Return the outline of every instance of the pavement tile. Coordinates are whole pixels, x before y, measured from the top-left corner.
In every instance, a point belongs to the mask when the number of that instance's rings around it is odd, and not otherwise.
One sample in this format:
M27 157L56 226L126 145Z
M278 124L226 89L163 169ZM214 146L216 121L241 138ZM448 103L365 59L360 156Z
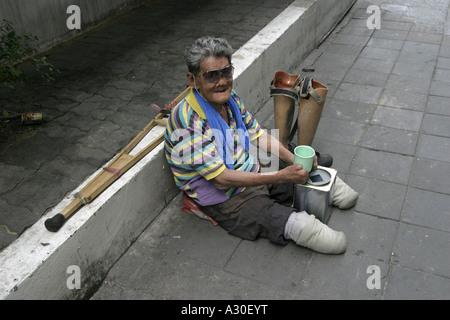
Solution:
M450 108L448 107L450 104L450 97L429 96L427 107L427 112L432 113L434 113L442 115L450 116Z
M450 97L450 93L448 89L450 84L450 82L444 81L433 80L431 84L430 93L432 95L447 97Z
M68 118L66 117L63 118L59 118L54 120L53 126L45 126L41 128L40 132L53 139L63 139L66 145L67 146L71 144L75 141L77 141L86 137L87 132L81 130L77 128L68 126L66 122ZM67 117L72 118L75 116L72 114Z
M416 111L424 111L426 107L428 95L423 93L417 93L417 91L412 92L407 90L403 90L395 85L391 85L386 87L380 97L379 102L380 105L398 108L415 110Z
M98 168L95 167L86 162L82 161L75 161L70 158L62 156L58 156L53 159L41 165L39 172L43 174L54 175L60 176L60 180L67 180L73 183L78 183L78 181L82 181L90 175L85 172L95 172Z
M446 69L438 69L438 67L435 71L434 80L448 82L450 81L450 70Z
M369 258L384 262L389 263L398 228L398 224L389 219L385 219L375 216L357 212L355 208L343 211L333 207L332 217L330 220L331 227L337 230L343 231L346 235L348 243L346 254L352 254Z
M152 120L151 113L148 114L148 116L142 116L130 113L125 108L121 108L123 109L118 111L105 117L105 121L109 121L112 123L121 127L124 126L130 126L135 130L135 134L129 138L130 140L141 130ZM125 147L125 145L122 146Z
M394 265L390 274L388 283L385 290L384 299L389 300L440 300L448 296L448 289L450 286L450 280L447 278L438 276L420 271L413 270Z
M90 299L93 300L143 300L141 301L158 300L157 296L154 295L152 290L145 289L137 290L133 288L121 286L116 286L115 282L111 279L106 279L98 290Z
M325 40L329 42L329 43L326 48L326 49L320 56L326 55L333 56L337 55L340 57L338 58L343 58L348 59L354 62L359 55L362 49L356 46L339 44L340 43L335 43L332 41L333 37L331 35L330 39L332 40ZM309 55L313 56L313 52Z
M378 72L374 71L361 70L355 69L351 69L346 75L343 81L350 83L360 84L363 85L379 87L384 87L387 80L389 76L389 73Z
M430 114L425 114L423 121L422 132L428 134L450 137L450 116L446 116Z
M195 216L187 214L178 210L178 214L182 214L185 216L181 217L179 226L173 230L159 246L160 249L169 252L175 252L180 260L194 260L214 267L221 268L229 261L230 257L235 251L241 239L227 234L224 230L219 227L214 226L209 220L202 220ZM213 243L207 241L199 242L198 235L200 234L206 239L215 239Z
M360 123L345 121L331 118L327 118L323 117L320 122L317 130L315 138L321 139L325 139L329 141L348 144L352 145L357 144L363 135L364 125Z
M437 33L433 33L417 32L412 31L408 34L408 38L405 40L419 42L424 42L426 43L440 45L442 41L442 34Z
M426 80L431 79L433 75L436 62L434 61L418 62L414 63L403 61L397 61L394 66L392 73L397 75L414 77L426 79Z
M14 232L10 230L9 230L8 226L4 225L0 225L0 248L2 248L6 247L20 236L18 232Z
M401 50L404 44L404 40L397 40L378 38L371 38L367 44L367 48L372 47L377 48L381 48L395 50Z
M63 125L69 127L74 128L81 132L88 133L93 127L97 126L102 122L93 119L89 114L83 115L82 116L80 112L79 116L72 112L68 112L57 119L57 125ZM49 125L49 131L51 128Z
M421 139L418 146L417 153L418 157L448 162L450 161L450 138L445 137L441 137L422 134Z
M401 30L389 29L382 28L377 30L374 32L373 37L374 38L393 40L406 40L408 36L409 32L410 31L405 30Z
M440 47L439 45L408 41L405 41L405 43L398 58L398 61L410 62L411 63L419 63L423 62L434 61L437 57Z
M444 32L444 34L442 38L441 49L446 46L450 45L450 38L448 34L447 36L447 32Z
M51 124L60 124L59 119L65 115L70 111L74 109L81 104L77 102L71 102L67 103L61 102L53 102L43 105L42 106L41 112L45 123L53 122ZM50 129L52 125L41 125L40 128Z
M363 57L359 57L356 61L352 68L360 70L378 72L386 73L390 73L392 69L394 66L395 61L384 60L376 59L372 59Z
M356 255L347 252L343 255L336 256L316 255L311 263L307 274L302 282L302 292L311 296L317 299L326 300L339 300L343 298L351 300L363 300L367 299L374 300L379 300L382 296L382 289L369 289L367 283L372 273L368 271L370 266L378 266L380 269L380 288L384 288L389 267L385 262L374 259ZM346 270L346 272L338 275L335 270Z
M423 226L429 228L450 232L450 197L445 194L427 191L414 188L410 188L407 195L405 203L404 212L401 220L406 223Z
M383 21L382 23L382 27L383 29L398 30L409 31L411 28L413 24L414 23L409 22L397 21Z
M442 45L439 52L439 56L443 57L450 58L450 43L447 43L447 45Z
M382 48L372 47L368 46L363 49L363 50L360 55L360 57L369 58L367 59L384 60L393 61L397 60L398 57L400 53L398 50Z
M89 131L89 136L85 139L84 140L87 145L92 146L96 146L103 145L109 137L107 137L113 134L113 133L121 128L119 125L112 123L108 121L101 121L98 126L92 127Z
M341 83L337 91L334 95L335 98L343 99L365 103L370 104L377 104L378 100L383 89L379 87L349 83Z
M354 174L380 180L397 183L404 185L408 185L409 178L413 163L413 158L409 156L374 150L360 149L360 150L351 168L351 173Z
M339 176L345 176L349 170L356 154L358 149L356 146L352 145L339 143L322 139L316 137L313 142L312 147L317 151L321 153L333 155L333 168L338 171Z
M448 233L418 226L401 223L399 228L398 235L394 248L394 262L404 267L449 278L450 272L450 266L447 262L450 254L450 239Z
M369 39L369 36L357 35L352 35L340 34L342 35L337 35L333 42L333 43L337 44L350 45L361 47L365 46Z
M25 168L38 169L42 163L49 161L55 157L61 149L65 148L65 141L61 138L53 139L40 132L37 132L33 134L34 139L29 138L20 142L21 143L10 147L7 152L0 153L1 155L2 162L7 164L24 166ZM33 157L29 157L31 150L33 153ZM47 148L50 144L53 148Z
M360 26L362 27L345 28L340 31L340 34L343 35L347 35L366 36L371 36L373 32L373 30L367 28L367 26Z
M242 241L225 266L225 270L234 274L245 277L272 287L294 292L298 291L298 287L311 260L312 251L305 248L299 247L292 243L283 247L273 244L268 244L266 239L261 239L256 241ZM251 264L246 263L250 260Z
M88 98L92 96L92 95L93 94L82 91L78 91L66 88L62 88L58 90L54 90L52 96L56 97L58 99L64 99L71 100L75 102L81 102Z
M0 194L4 193L15 188L16 185L20 183L23 178L24 177L32 175L35 171L34 169L25 167L17 164L7 164L0 161L0 165L2 169L2 173L0 177Z
M34 223L34 214L28 209L23 207L19 207L13 204L8 203L7 197L6 200L0 199L0 211L3 213L0 217L0 230L4 231L6 235L12 235L11 240L13 240L19 236L24 229L30 226Z
M407 186L365 177L353 175L351 174L346 181L353 189L358 191L359 195L358 200L354 208L355 211L393 220L399 221L401 216L407 190Z
M388 127L399 129L414 131L419 131L422 123L423 113L410 110L395 108L380 106L378 106L374 114L371 124L378 125L382 125Z
M103 164L111 160L111 154L100 149L93 148L88 146L81 142L77 142L67 146L67 148L61 150L60 155L64 156L75 161L85 161L89 164L97 168L98 168ZM94 172L87 172L88 176ZM67 192L73 190L69 188Z
M119 89L115 87L111 86L108 86L103 89L98 91L98 93L106 98L118 99L124 101L128 101L136 95L133 91L125 89Z
M13 189L3 195L10 205L27 209L36 216L40 216L50 208L51 208L53 203L59 203L65 195L67 190L72 190L78 186L79 182L61 178L61 176L39 170L33 175L25 178Z
M366 123L372 116L375 110L376 106L375 104L368 104L355 101L341 99L334 97L327 99L322 115L324 117L329 117L333 118L347 121L351 121L361 123Z
M427 94L430 86L431 80L429 80L418 78L414 78L392 74L391 74L386 84L386 87L389 88L395 89L400 91L404 94L404 95L408 95L412 93ZM408 91L404 92L401 91Z
M85 100L74 108L73 108L72 112L79 116L88 116L88 115L97 120L104 120L104 117L102 117L97 109L99 109L104 113L110 114L116 111L119 105L120 105L124 102L119 102L115 99L110 99L98 94L97 94Z
M432 191L449 194L450 184L447 173L450 169L450 163L446 162L443 162L421 158L416 158L415 165L413 170L411 173L411 180L410 184L415 187Z
M359 10L360 8L355 7L359 5L359 4L360 3L356 2L353 7L350 11L348 16L349 20L347 23L342 23L342 28L343 30L347 29L360 28L367 28L367 20L366 22L367 17L367 13L365 13L365 19L354 16L353 15L354 10L353 9ZM367 10L367 6L362 10ZM364 15L364 13L359 13ZM341 27L341 25L338 26Z
M334 63L330 63L326 64L322 64L316 65L316 68L314 74L314 78L323 83L323 79L336 80L341 81L345 76L348 70L348 68L343 68L339 66Z
M385 151L407 155L414 155L416 150L418 136L417 132L385 127L375 126L369 126L365 134L361 143L361 146L371 149Z
M350 53L342 52L343 50L336 52L331 48L323 53L316 61L316 65L333 65L342 68L347 68L351 66L354 62L358 56L355 50L353 54ZM331 46L337 47L340 44L335 44Z
M425 110L430 84L430 79L415 78L411 79L411 77L392 74L389 78L386 84L386 88L381 97L379 103L383 105L409 109L421 111Z

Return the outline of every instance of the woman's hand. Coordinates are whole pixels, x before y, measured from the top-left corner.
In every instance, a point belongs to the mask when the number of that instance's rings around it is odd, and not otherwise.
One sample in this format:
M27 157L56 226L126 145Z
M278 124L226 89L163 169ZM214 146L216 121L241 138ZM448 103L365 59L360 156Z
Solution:
M304 170L301 164L295 164L297 165L292 165L285 168L277 172L277 173L280 177L280 179L284 182L288 182L298 184L304 184L307 182L309 174L306 170Z
M234 187L248 187L252 186L274 184L289 183L304 184L307 182L309 174L300 164L296 164L287 167L279 171L263 173L258 173L235 170L231 170L227 168L220 174L212 180L212 181L216 188L223 189Z

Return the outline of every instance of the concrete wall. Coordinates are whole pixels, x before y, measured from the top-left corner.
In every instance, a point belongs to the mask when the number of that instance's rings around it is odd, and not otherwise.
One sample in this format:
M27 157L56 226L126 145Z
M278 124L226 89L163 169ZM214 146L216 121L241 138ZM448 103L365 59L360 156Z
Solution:
M38 37L38 47L41 51L47 49L64 40L69 39L87 30L111 17L128 10L141 4L143 0L0 0L0 20L5 19L13 23L16 30L20 33L31 33ZM80 7L81 26L81 30L74 29L72 30L68 29L66 22L72 13L67 13L67 8L71 5L76 5Z
M127 172L89 205L84 206L56 233L48 232L44 226L45 219L52 217L70 203L74 196L84 185L79 187L51 211L23 234L0 254L0 299L64 299L83 298L98 286L110 268L128 248L130 244L157 216L168 202L179 192L175 187L163 153L163 143ZM304 57L316 46L352 4L355 0L297 0L274 20L234 54L233 61L236 68L235 88L241 96L246 96L246 107L251 111L257 110L269 97L269 85L275 69L290 70L301 62ZM68 277L67 266L76 265L82 269L82 283L80 290L71 290L66 286ZM163 127L155 127L138 148L144 145L163 132ZM153 195L149 201L148 194Z

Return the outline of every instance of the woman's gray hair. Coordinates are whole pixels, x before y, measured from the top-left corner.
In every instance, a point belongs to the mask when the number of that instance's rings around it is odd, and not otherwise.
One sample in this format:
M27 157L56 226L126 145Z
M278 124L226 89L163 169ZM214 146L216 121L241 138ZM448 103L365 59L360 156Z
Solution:
M231 59L233 50L228 41L222 38L217 38L206 36L196 40L193 44L189 46L185 49L184 56L188 69L188 71L196 75L197 75L200 70L200 64L203 59L210 56L217 57L226 57L231 65Z

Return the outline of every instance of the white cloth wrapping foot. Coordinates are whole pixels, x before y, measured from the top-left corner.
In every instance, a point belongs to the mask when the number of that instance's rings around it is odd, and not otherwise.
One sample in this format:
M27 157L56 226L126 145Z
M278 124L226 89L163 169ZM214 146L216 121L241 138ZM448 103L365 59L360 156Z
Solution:
M330 191L330 204L336 206L340 209L348 209L355 205L358 198L359 194L350 187L342 180L337 176L336 177L335 181Z

